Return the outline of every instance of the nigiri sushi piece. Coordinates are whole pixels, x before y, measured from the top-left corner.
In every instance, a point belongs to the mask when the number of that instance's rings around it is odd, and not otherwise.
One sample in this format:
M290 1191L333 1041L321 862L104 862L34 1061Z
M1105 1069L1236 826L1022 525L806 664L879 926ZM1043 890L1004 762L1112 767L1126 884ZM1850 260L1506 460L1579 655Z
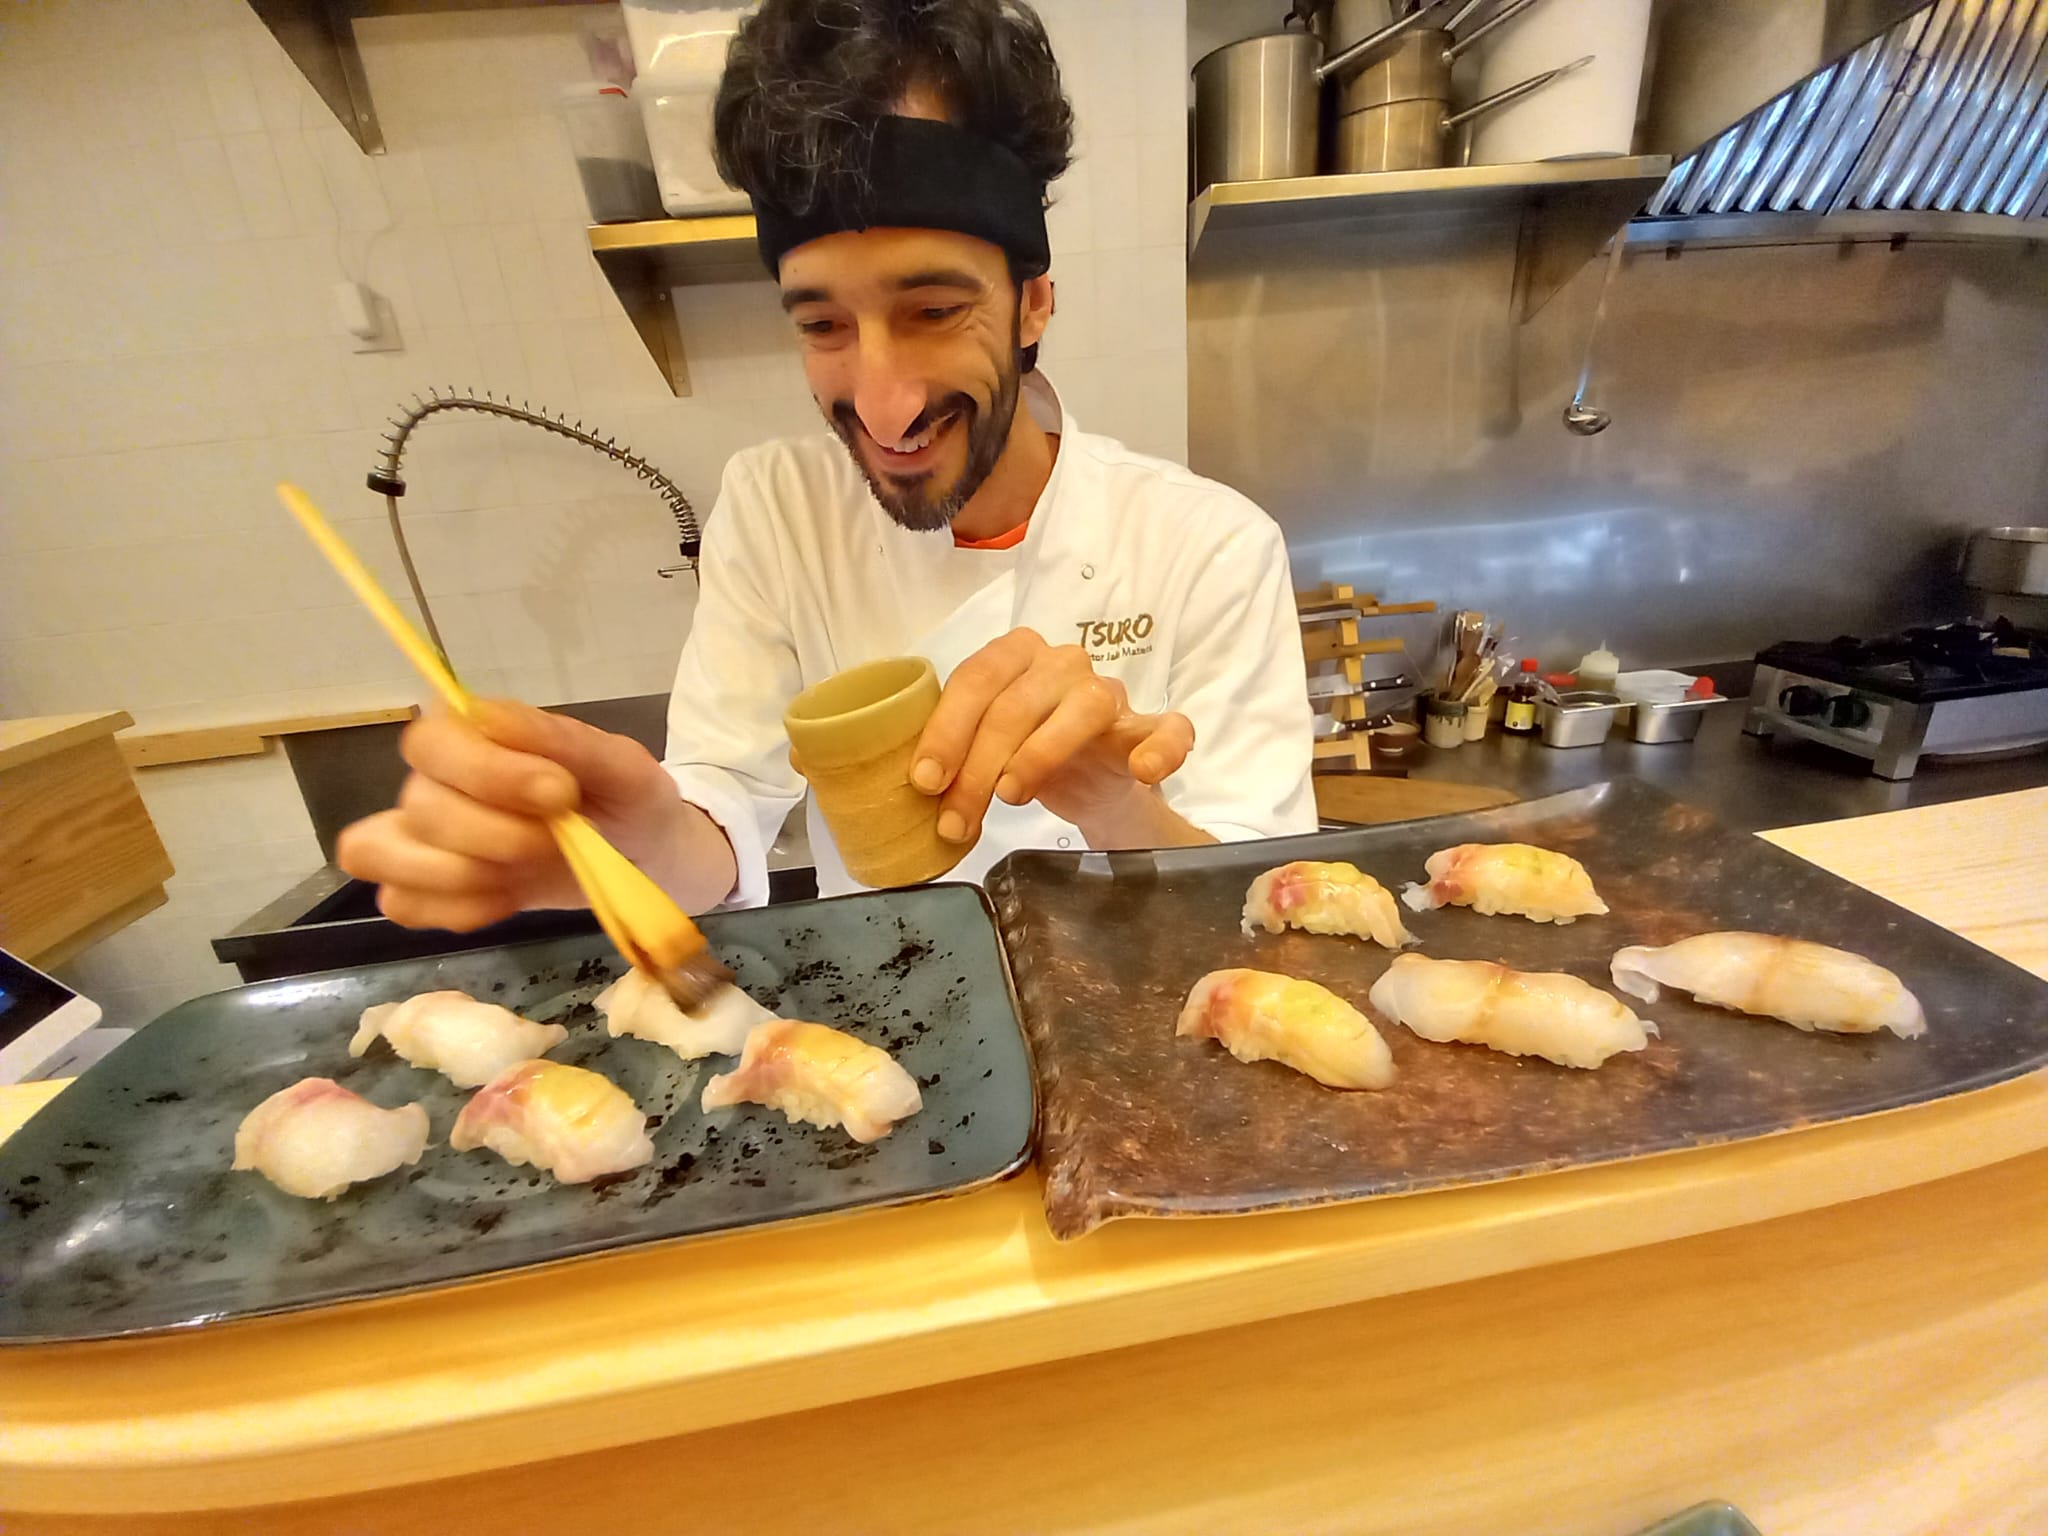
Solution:
M374 1005L364 1010L348 1050L353 1057L361 1057L381 1034L410 1065L440 1072L459 1088L474 1088L486 1083L512 1065L540 1057L568 1036L564 1026L531 1022L501 1006L481 1001L457 990L444 990L418 994L401 1002Z
M790 1119L826 1128L841 1127L857 1142L872 1143L887 1135L895 1125L923 1108L918 1083L889 1053L826 1025L773 1018L755 1027L745 1039L741 1061L733 1071L710 1078L700 1096L704 1112L740 1103L758 1103L778 1110Z
M750 1030L773 1015L735 986L718 986L698 1011L684 1011L657 979L635 968L598 994L594 1004L605 1014L608 1032L614 1037L633 1036L667 1046L687 1061L712 1054L739 1054Z
M1394 896L1377 881L1347 862L1296 861L1270 869L1256 877L1248 890L1242 916L1242 932L1250 938L1255 924L1275 934L1290 926L1314 934L1359 936L1391 950L1419 942L1403 925Z
M474 1095L456 1118L449 1145L460 1152L486 1146L513 1163L541 1168L563 1183L583 1183L600 1176L627 1171L651 1160L655 1152L642 1112L629 1095L596 1072L543 1060L530 1060L513 1065Z
M1215 970L1196 982L1177 1020L1176 1036L1216 1039L1240 1062L1277 1061L1335 1089L1381 1089L1392 1083L1396 1072L1390 1051L1370 1020L1345 1000L1313 982L1250 968Z
M418 1103L385 1110L327 1078L305 1078L267 1097L242 1119L235 1134L233 1170L256 1170L278 1188L294 1196L332 1200L353 1184L373 1179L420 1160L428 1135L428 1115Z
M1689 992L1701 1003L1780 1020L1804 1031L1867 1033L1887 1028L1904 1039L1919 1036L1927 1029L1922 1005L1894 973L1854 953L1806 941L1756 933L1730 931L1701 934L1661 947L1636 946L1622 949L1612 958L1611 973L1615 987L1646 1002L1656 1002L1662 985Z
M1657 1029L1599 988L1568 974L1519 972L1494 962L1431 959L1415 953L1398 956L1370 990L1369 1003L1378 1013L1430 1041L1476 1043L1507 1054L1537 1056L1568 1068L1595 1069L1614 1054L1644 1049Z
M1596 893L1586 869L1569 856L1526 844L1462 844L1433 854L1424 865L1430 881L1406 886L1402 899L1415 912L1463 904L1484 915L1507 914L1523 916L1537 922L1567 924L1581 916L1606 914L1609 909Z

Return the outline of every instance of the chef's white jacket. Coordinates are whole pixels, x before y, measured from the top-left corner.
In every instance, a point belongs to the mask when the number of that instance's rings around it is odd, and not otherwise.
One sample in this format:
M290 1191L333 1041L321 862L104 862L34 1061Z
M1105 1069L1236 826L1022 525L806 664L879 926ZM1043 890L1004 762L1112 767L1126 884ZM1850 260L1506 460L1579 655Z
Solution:
M1224 841L1313 831L1317 824L1311 785L1312 724L1286 550L1273 520L1234 490L1077 428L1039 373L1026 377L1025 403L1060 438L1054 466L1020 545L1005 551L958 548L948 532L908 532L882 511L843 444L829 432L750 448L730 460L704 539L700 598L671 699L665 764L685 799L707 811L729 837L739 870L731 905L761 905L767 896L766 851L807 786L791 766L781 716L802 688L863 661L898 655L929 656L942 682L964 658L1015 627L1031 627L1052 644L1082 644L1098 672L1121 680L1136 711L1183 711L1196 727L1195 751L1161 789L1174 811ZM948 878L975 880L1015 848L1084 848L1080 832L1035 803L1014 807L992 803L978 845ZM807 818L821 895L855 890L813 801Z

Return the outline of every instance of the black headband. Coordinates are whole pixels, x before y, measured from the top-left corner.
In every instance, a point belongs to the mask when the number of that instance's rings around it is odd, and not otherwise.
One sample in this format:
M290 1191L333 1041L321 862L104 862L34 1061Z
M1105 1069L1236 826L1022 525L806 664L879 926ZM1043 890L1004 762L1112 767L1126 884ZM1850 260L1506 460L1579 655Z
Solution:
M943 229L981 238L1005 250L1018 277L1035 277L1049 270L1050 254L1044 212L1044 190L1019 158L1004 147L948 122L888 115L876 122L860 184L839 198L823 186L811 209L800 213L756 199L757 240L763 261L773 274L788 250L830 234L876 227Z

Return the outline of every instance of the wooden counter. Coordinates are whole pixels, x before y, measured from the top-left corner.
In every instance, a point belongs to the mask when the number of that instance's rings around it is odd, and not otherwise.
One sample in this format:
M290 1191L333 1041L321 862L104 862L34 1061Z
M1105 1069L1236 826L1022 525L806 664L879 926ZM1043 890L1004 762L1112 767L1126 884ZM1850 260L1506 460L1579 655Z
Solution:
M251 1516L162 1514L331 1496L257 1517L263 1531L555 1530L1520 1531L1619 1536L1701 1497L1732 1497L1771 1535L2048 1530L2048 1159L2048 1084L2037 1078L1863 1122L1508 1184L1305 1213L1190 1224L1121 1223L1071 1246L1051 1242L1029 1180L940 1204L595 1261L421 1298L123 1345L0 1353L0 1507L91 1514L156 1510L149 1521L10 1517L9 1532L248 1530ZM1775 840L2048 973L2048 791L1774 834Z
M46 968L59 964L165 901L164 884L174 871L113 734L133 722L124 711L0 721L0 947Z

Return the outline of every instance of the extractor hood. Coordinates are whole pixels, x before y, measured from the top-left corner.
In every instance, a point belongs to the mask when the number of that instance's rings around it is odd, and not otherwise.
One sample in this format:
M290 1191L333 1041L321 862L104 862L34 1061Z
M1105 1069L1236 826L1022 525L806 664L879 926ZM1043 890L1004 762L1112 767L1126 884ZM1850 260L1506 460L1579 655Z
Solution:
M1837 215L1864 212L1912 212L1922 228L1951 216L1977 233L2048 239L2048 0L1934 0L1775 96L1680 161L1646 207L1647 217L1668 222L1713 215Z

